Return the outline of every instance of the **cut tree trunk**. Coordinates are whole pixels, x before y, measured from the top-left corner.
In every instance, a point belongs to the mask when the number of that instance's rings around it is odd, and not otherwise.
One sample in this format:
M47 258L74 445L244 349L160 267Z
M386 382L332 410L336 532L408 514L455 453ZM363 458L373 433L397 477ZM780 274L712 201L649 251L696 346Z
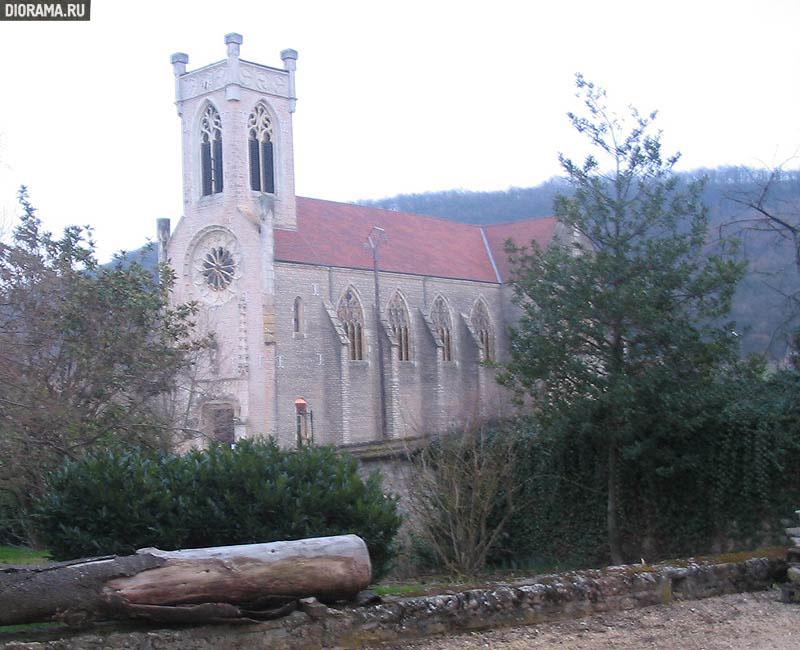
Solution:
M0 625L56 620L78 625L91 620L138 617L168 622L228 622L273 618L292 610L296 599L313 596L324 602L352 599L371 582L371 566L366 544L355 535L168 552L152 548L138 550L136 556L112 556L32 567L18 566L0 569Z

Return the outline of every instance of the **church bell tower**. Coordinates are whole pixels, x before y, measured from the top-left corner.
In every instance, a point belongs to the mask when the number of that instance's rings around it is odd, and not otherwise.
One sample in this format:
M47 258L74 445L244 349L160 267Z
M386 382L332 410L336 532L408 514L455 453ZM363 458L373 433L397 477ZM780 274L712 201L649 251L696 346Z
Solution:
M185 427L229 443L242 437L275 434L275 365L274 228L296 229L292 128L292 117L296 103L295 90L296 50L281 51L282 69L240 60L241 35L233 33L225 35L226 59L187 72L188 56L183 53L172 54L177 110L182 124L183 216L172 234L165 220L159 220L159 254L176 272L178 279L174 299L178 303L194 300L200 305L199 328L215 336L210 358L198 367L194 393L187 398L191 422Z

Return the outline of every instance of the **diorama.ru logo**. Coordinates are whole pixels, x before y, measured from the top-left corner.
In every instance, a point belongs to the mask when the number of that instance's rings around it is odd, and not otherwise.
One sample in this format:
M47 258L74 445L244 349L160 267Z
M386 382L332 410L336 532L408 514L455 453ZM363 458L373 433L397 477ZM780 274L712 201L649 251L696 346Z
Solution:
M49 1L27 2L18 2L2 0L2 11L0 11L0 20L18 21L53 20L90 20L90 0L80 0L73 2L55 2Z

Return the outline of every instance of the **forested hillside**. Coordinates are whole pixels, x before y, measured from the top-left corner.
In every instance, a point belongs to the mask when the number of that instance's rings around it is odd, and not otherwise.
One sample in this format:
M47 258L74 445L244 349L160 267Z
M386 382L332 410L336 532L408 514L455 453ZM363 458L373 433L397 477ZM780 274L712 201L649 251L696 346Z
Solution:
M797 324L797 319L788 308L786 297L800 291L800 276L795 261L795 250L792 242L780 236L780 232L760 227L750 221L761 216L747 203L758 203L775 215L786 217L789 223L797 225L800 220L800 171L785 171L773 176L769 171L740 167L725 167L714 169L701 169L679 174L680 182L684 184L705 176L704 200L709 209L712 240L720 235L737 237L741 242L741 252L750 262L748 277L742 282L735 300L733 314L737 331L741 334L743 353L767 353L774 359L781 359L786 353L785 332ZM551 215L554 197L559 193L568 193L571 189L564 179L553 178L535 187L510 189L505 191L481 192L461 190L401 195L384 199L357 202L363 204L411 213L432 215L465 223L490 224Z

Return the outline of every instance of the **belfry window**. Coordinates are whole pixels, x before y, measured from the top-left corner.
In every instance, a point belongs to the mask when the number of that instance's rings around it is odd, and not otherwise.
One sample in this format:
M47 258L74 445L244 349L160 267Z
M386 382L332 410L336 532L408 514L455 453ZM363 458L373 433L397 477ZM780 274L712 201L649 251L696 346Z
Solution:
M349 359L353 361L364 359L363 329L364 325L363 311L359 300L353 289L348 289L340 301L337 312L337 316L341 322L348 340L348 345Z
M274 149L273 143L274 139L273 126L266 105L259 103L250 115L248 121L248 138L251 190L275 194Z
M398 344L398 357L399 361L410 361L409 323L410 319L406 305L399 293L395 293L388 305L388 321Z
M449 310L441 297L438 297L435 301L431 310L431 319L435 329L442 343L442 361L452 361L452 330Z
M216 108L209 104L203 114L201 121L201 169L202 191L203 196L223 192L223 172L222 149L221 120Z
M494 338L492 332L491 321L485 303L479 300L475 305L471 319L473 327L477 334L484 352L484 360L489 361L494 360Z

